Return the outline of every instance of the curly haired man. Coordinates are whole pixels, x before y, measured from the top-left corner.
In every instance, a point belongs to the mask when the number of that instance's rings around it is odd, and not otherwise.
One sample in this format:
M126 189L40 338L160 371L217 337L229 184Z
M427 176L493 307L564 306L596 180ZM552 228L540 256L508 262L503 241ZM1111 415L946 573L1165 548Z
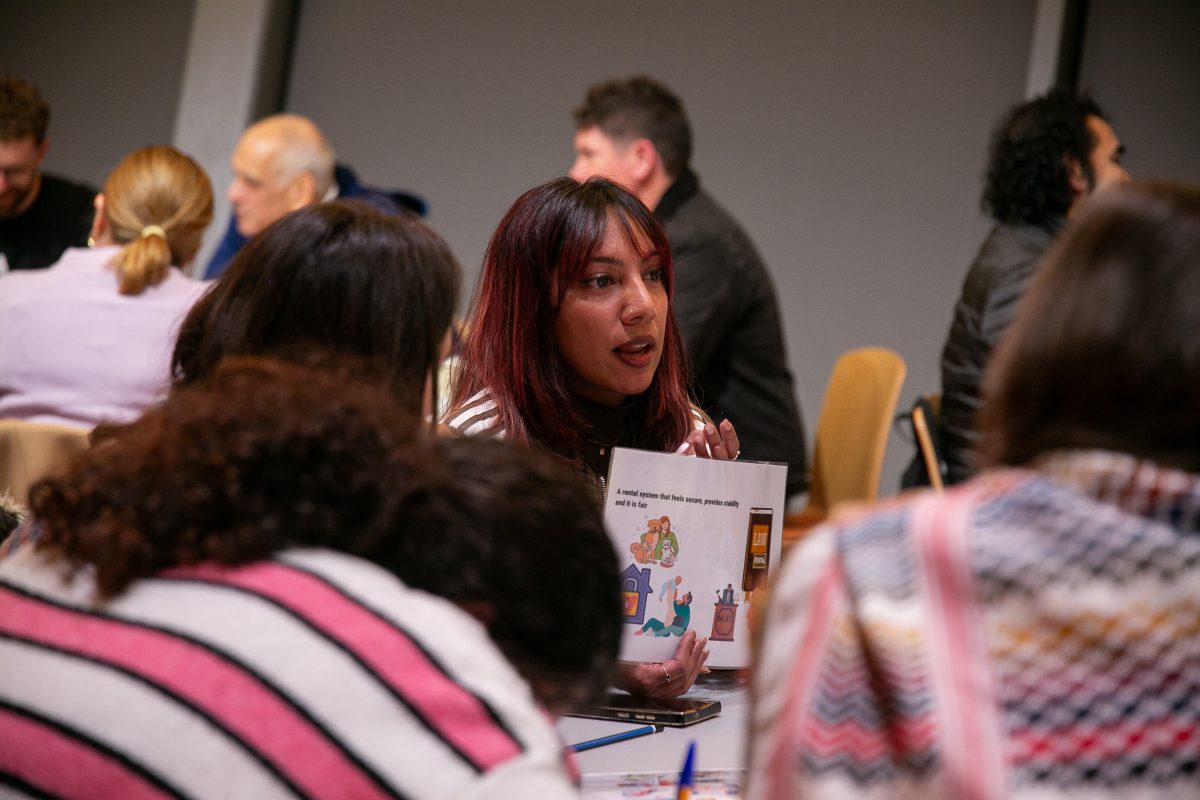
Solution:
M957 483L974 474L975 418L981 402L981 384L986 365L999 338L1008 327L1042 257L1067 218L1073 215L1087 196L1104 187L1129 181L1129 175L1120 163L1125 150L1099 106L1088 97L1054 90L1010 109L995 130L991 142L982 207L996 223L984 241L965 278L941 358L942 394L939 434L947 469L946 482Z

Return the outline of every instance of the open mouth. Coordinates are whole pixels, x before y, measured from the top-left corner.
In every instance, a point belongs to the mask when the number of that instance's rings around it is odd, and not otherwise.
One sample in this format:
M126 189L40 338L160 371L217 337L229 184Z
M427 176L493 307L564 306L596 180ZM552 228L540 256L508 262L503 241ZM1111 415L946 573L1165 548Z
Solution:
M639 337L613 349L613 352L625 363L634 367L646 367L652 362L655 350L655 343L652 337Z

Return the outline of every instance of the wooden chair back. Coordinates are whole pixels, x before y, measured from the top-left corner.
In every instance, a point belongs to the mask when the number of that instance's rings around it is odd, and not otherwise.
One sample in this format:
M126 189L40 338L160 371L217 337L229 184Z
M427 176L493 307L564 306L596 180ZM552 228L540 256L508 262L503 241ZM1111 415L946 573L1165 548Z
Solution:
M924 408L918 405L912 409L911 416L913 429L917 446L922 458L932 489L939 492L945 490L940 465L940 460L930 430L930 423L937 420L927 420Z
M906 364L898 354L887 348L868 347L847 351L835 363L826 389L814 441L811 488L807 507L792 518L784 538L797 538L809 527L825 518L837 504L850 501L871 501L877 498L887 441L906 372Z

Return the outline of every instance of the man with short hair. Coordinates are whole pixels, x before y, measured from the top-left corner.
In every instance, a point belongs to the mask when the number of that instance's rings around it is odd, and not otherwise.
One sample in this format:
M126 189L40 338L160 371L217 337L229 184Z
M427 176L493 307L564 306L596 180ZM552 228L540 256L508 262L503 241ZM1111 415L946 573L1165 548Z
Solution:
M96 190L41 172L40 168L48 148L47 131L50 111L36 86L14 76L0 74L0 274L7 270L45 268L56 262L67 247L85 245L92 223Z
M579 181L599 174L623 184L664 222L677 272L673 309L691 359L699 403L715 419L729 418L738 430L744 458L788 463L787 494L797 494L807 487L806 453L803 428L785 353L782 324L772 280L753 243L737 221L700 188L698 176L689 168L692 146L690 126L680 100L663 85L645 76L602 83L589 88L583 104L574 112L576 158L569 175Z
M205 278L218 277L248 239L289 212L321 201L336 198L363 200L389 213L399 213L398 200L417 213L424 214L424 202L408 195L392 196L362 185L350 168L336 164L333 150L319 128L310 119L294 114L278 114L263 119L246 129L232 157L231 166L234 178L227 193L233 212L227 231L206 269Z
M981 403L981 382L990 354L1011 321L1041 259L1063 224L1094 191L1130 180L1120 161L1125 151L1099 106L1089 98L1056 90L1011 108L993 133L982 206L995 222L966 276L941 358L942 394L938 432L949 483L958 483L974 474L973 451L978 439L974 421Z

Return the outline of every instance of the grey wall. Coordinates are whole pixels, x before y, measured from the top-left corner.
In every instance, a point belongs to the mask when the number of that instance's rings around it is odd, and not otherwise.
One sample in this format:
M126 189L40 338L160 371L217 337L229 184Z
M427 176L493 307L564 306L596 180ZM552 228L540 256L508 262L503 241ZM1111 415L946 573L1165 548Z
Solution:
M200 277L223 235L231 213L226 192L231 179L229 158L248 123L280 109L296 0L196 0L180 92L179 111L175 121L175 146L195 158L208 172L215 184L214 219L190 270Z
M126 154L143 145L171 143L194 3L190 0L122 0L111 4L77 0L6 0L0 3L0 72L11 72L37 84L51 107L50 146L44 168L99 187L110 170Z
M490 231L520 191L566 171L572 158L570 112L590 82L645 71L667 82L683 97L696 133L695 165L707 187L744 223L771 266L786 314L789 351L809 432L814 429L826 378L838 353L863 344L891 345L907 359L910 371L903 397L938 389L937 359L963 273L987 226L977 204L987 136L995 116L1022 97L1035 9L1033 0L930 0L884 4L863 0L740 3L676 0L591 4L530 0L519 4L355 2L308 0L302 4L287 107L316 119L344 159L377 184L415 189L432 202L431 222L448 238L473 279ZM912 449L893 439L883 482L890 493Z
M1125 162L1134 177L1159 176L1200 183L1200 43L1200 4L1192 0L1149 0L1135 4L1119 0L1090 0L1080 70L1080 86L1089 88L1113 118L1114 128L1129 150Z

